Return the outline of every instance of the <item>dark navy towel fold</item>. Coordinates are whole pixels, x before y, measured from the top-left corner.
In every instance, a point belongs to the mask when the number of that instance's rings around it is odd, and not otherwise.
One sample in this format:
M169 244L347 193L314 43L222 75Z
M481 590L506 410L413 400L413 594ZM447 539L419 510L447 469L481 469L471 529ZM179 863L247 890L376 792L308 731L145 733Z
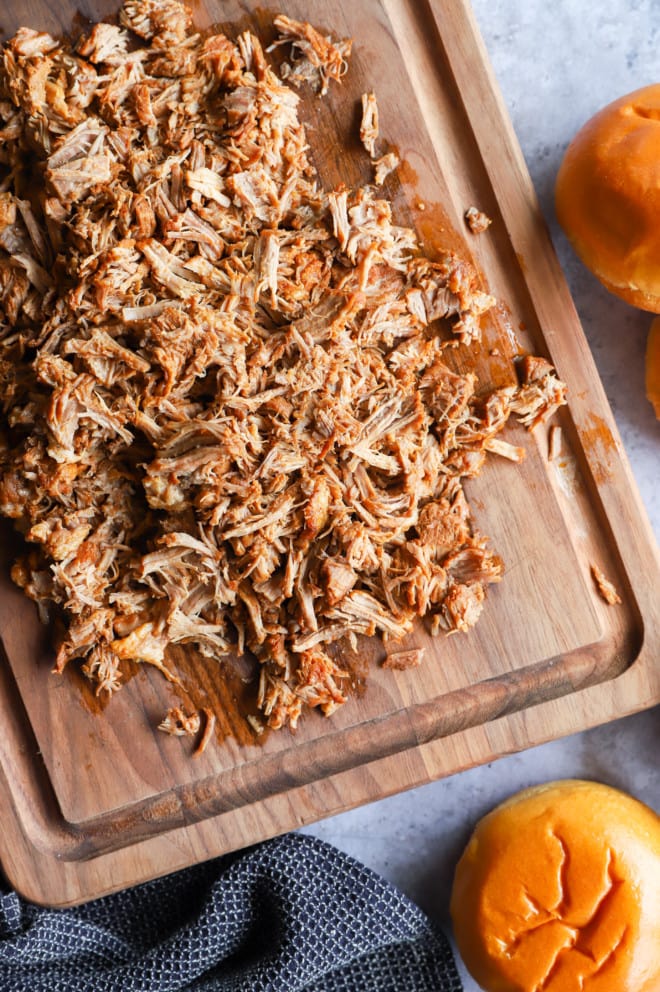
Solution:
M316 838L293 834L69 910L42 909L5 890L0 892L0 991L5 992L243 992L459 992L462 988L448 943L423 912L386 881L361 864Z

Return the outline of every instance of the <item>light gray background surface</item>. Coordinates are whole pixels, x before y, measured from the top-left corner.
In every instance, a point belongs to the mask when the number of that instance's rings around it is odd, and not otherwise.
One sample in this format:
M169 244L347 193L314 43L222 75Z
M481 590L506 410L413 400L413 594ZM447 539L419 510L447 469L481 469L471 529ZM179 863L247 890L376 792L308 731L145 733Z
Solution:
M555 0L473 0L474 10L609 399L656 536L660 538L660 426L644 396L644 351L650 316L611 297L573 255L556 223L553 206L553 183L565 148L577 129L600 107L631 90L660 80L660 0ZM534 749L327 820L307 829L355 856L391 880L444 925L448 925L448 903L454 865L477 819L510 793L531 784L563 777L584 777L603 781L629 791L660 811L660 707L651 711ZM461 970L466 992L477 992L478 986Z

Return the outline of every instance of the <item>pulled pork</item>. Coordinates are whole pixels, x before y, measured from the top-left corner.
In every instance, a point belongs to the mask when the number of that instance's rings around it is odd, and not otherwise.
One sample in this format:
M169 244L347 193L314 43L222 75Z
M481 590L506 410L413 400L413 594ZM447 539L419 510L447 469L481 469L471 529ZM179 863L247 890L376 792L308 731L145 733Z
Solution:
M599 594L604 601L609 605L617 605L622 602L621 598L615 586L605 575L597 564L593 563L590 568L591 574Z
M479 234L485 232L492 223L491 219L487 214L472 205L465 213L465 220L470 230L474 234Z
M278 39L270 49L283 45L290 45L292 52L292 59L290 63L284 63L280 71L283 78L297 86L308 82L322 96L327 93L330 80L340 81L347 71L352 45L350 38L336 41L329 36L324 36L309 23L294 20L284 15L278 15L274 22L279 32Z
M376 142L379 136L379 115L378 106L375 95L372 91L368 93L363 93L361 98L362 108L362 116L360 128L360 139L365 149L373 160L376 158Z
M478 348L481 315L493 305L468 264L450 252L436 261L423 256L413 232L394 223L389 203L372 188L323 190L309 160L296 94L269 66L257 36L195 35L189 11L175 0L126 0L117 25L98 24L75 47L24 27L5 45L0 73L0 373L3 381L0 445L0 510L23 534L30 549L13 567L13 578L38 604L44 619L55 609L67 620L55 669L78 658L99 692L115 692L132 660L156 666L169 680L168 646L188 643L213 660L249 649L260 662L258 700L266 725L296 725L304 706L329 714L346 700L347 675L331 646L364 633L396 643L426 616L435 632L466 630L479 618L487 584L501 579L502 563L474 528L460 480L476 474L512 411L531 428L564 401L565 389L543 359L525 362L519 387L479 393L475 375L452 372L447 358L452 342ZM275 24L298 53L288 78L314 77L321 91L345 72L349 43L334 44L310 27L279 16ZM171 732L196 732L175 710L163 727ZM212 731L212 714L207 714L202 745Z

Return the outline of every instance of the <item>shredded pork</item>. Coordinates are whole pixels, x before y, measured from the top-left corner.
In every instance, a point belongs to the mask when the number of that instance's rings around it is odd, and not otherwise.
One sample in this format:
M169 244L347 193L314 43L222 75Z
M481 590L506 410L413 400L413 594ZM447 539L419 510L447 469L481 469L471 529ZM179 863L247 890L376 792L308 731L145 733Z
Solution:
M605 575L600 567L596 564L592 563L590 568L591 574L600 597L609 605L617 605L622 602L621 598L615 586Z
M549 429L548 444L548 461L556 461L561 452L562 446L562 428L557 424L552 424Z
M387 655L382 664L383 668L402 671L417 667L421 664L424 654L424 648L417 648L406 651L393 652Z
M379 136L379 112L376 97L373 92L362 93L361 103L362 107L362 115L360 127L360 139L365 149L373 160L376 158L376 142Z
M199 757L206 749L213 736L216 722L216 716L211 710L204 708L202 712L204 716L204 726L198 743L193 753L193 757Z
M330 80L340 81L347 71L352 45L351 39L336 40L329 36L324 36L309 23L294 20L284 15L280 15L275 18L275 25L279 32L279 37L271 49L281 45L291 45L292 58L290 63L284 63L280 71L283 78L297 86L307 82L323 96L327 93Z
M434 632L465 631L479 618L487 585L502 578L503 564L474 526L461 481L478 473L489 450L518 460L517 450L496 439L512 412L531 428L565 401L565 389L542 358L521 362L520 386L483 393L471 371L460 375L450 366L453 346L479 349L481 317L493 304L468 264L450 251L433 261L422 254L413 231L397 225L388 202L371 188L325 190L312 166L298 112L299 97L269 66L257 36L195 35L189 11L175 0L126 0L117 25L98 24L72 49L68 43L24 28L4 46L0 76L0 372L3 382L0 445L0 512L14 521L28 548L11 573L46 618L56 612L66 621L55 668L79 658L100 693L116 691L130 662L150 663L175 683L168 647L188 643L213 660L250 650L260 664L256 731L296 724L306 706L330 714L346 700L349 677L333 648L375 634L394 644L425 616ZM309 26L280 16L275 25L298 54L285 73L291 83L311 78L322 92L345 72L350 43L330 41ZM168 732L197 732L177 710L164 720ZM206 713L200 751L213 731L212 714Z
M172 736L194 736L198 734L201 726L201 718L199 712L194 712L188 716L179 706L169 709L164 719L158 727L158 729Z
M474 234L479 234L485 232L492 223L491 218L485 213L474 206L472 206L465 211L465 220L470 230Z
M400 164L400 160L396 152L391 151L374 161L374 183L379 186L383 184L388 176L397 169Z

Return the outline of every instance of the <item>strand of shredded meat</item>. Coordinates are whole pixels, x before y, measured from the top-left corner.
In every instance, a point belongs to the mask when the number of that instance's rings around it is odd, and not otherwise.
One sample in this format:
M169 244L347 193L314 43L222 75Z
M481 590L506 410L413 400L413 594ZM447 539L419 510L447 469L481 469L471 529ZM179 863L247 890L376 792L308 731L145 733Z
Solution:
M290 45L292 52L292 59L290 63L284 63L280 71L283 78L297 86L309 82L322 96L327 93L330 79L340 82L347 71L352 45L351 39L336 40L329 36L324 36L309 23L294 20L282 14L275 18L274 22L279 32L278 39L270 49L283 45Z
M461 478L476 475L512 411L533 427L565 400L565 388L541 358L521 363L521 386L483 394L473 374L458 375L447 362L447 336L478 349L481 315L492 306L469 265L453 254L432 262L422 254L413 232L394 223L389 203L372 188L324 190L310 162L296 94L269 66L256 36L195 35L189 11L175 0L126 0L117 25L99 24L74 48L24 27L4 47L0 77L0 370L3 385L0 445L0 512L13 520L30 548L13 568L13 579L37 602L44 619L56 609L67 623L57 654L57 671L76 658L100 691L116 691L130 660L155 665L169 680L168 646L189 643L213 660L249 649L261 663L258 700L268 726L295 725L304 706L329 714L346 699L347 674L333 658L333 643L373 633L396 643L424 616L434 631L467 630L481 613L486 585L501 578L502 564L473 526ZM344 72L348 43L338 48L311 28L280 16L275 23L309 58L322 87Z

